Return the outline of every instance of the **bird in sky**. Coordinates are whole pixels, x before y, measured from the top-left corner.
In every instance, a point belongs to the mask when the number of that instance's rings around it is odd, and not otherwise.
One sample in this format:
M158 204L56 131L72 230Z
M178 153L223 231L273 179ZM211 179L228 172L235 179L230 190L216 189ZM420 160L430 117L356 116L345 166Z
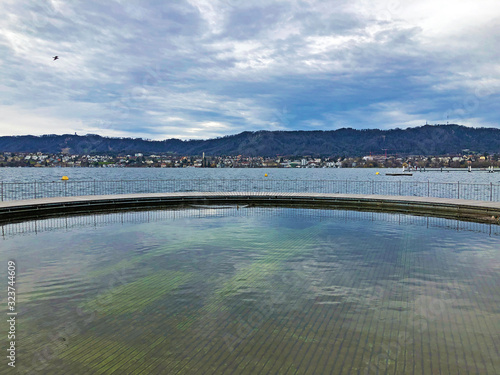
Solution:
M60 58L58 56L54 56L53 59L54 62L56 60Z

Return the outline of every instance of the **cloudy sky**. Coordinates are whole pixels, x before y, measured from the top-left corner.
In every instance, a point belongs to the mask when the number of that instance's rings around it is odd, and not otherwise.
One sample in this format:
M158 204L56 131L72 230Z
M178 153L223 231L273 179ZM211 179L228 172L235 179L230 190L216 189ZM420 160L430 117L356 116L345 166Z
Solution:
M500 8L497 0L246 0L1 0L0 5L0 135L87 133L123 137L199 139L234 134L247 130L332 130L344 127L390 129L449 122L473 126L500 127Z

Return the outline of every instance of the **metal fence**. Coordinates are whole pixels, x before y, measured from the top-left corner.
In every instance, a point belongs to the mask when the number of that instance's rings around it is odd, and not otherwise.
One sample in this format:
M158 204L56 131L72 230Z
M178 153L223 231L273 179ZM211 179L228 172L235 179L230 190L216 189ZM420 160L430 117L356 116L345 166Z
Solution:
M446 198L500 202L500 185L491 183L485 184L434 182L394 181L321 180L291 180L259 179L255 180L245 179L169 179L167 180L120 180L102 181L98 180L80 181L35 182L25 183L0 183L0 191L1 201L5 201L53 197L145 193L192 192L304 192L327 193L388 195Z

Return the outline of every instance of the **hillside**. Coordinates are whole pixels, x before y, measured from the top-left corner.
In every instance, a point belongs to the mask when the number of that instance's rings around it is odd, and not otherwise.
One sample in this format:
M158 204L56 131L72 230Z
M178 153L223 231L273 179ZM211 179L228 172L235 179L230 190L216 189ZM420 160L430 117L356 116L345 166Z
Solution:
M330 156L337 155L360 156L371 153L382 154L387 149L387 154L414 155L439 155L460 153L465 149L481 152L500 153L500 129L492 128L473 128L457 125L427 125L419 127L404 129L380 130L375 129L361 130L346 128L333 131L269 131L247 132L215 139L183 141L174 138L162 141L151 141L138 138L110 138L97 135L84 135L4 136L0 138L0 152L34 152L57 153L66 148L73 154L105 153L110 154L139 152L146 153L172 153L182 155L219 155L269 156L282 155L314 155Z

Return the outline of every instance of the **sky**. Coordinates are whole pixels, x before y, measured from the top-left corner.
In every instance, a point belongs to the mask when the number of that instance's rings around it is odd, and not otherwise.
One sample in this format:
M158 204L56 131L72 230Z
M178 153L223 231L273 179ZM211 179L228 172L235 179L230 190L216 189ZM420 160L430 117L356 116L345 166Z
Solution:
M333 130L341 128L372 129L404 128L432 124L456 123L468 126L500 128L500 8L497 0L341 0L326 1L306 0L172 0L1 0L0 5L0 135L51 134L96 134L115 137L141 137L147 139L204 139L257 130Z

